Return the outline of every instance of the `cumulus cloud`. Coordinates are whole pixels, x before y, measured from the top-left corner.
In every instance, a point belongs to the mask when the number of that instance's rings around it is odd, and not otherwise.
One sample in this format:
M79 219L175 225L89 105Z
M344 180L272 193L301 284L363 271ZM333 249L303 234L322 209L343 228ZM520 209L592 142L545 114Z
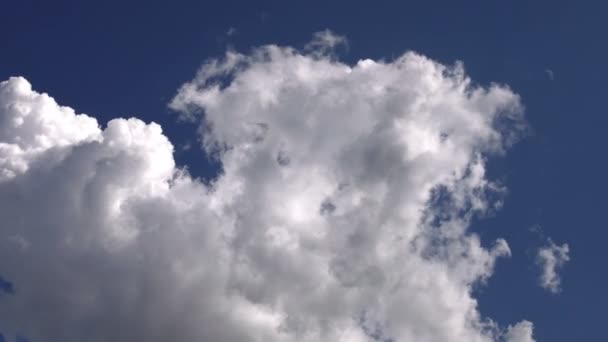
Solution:
M506 342L534 342L533 333L533 323L524 320L514 325L509 327L507 332L505 336Z
M497 258L511 254L503 239L484 247L477 235L468 231L471 220L493 209L503 188L486 177L486 157L503 153L519 133L523 120L518 96L505 86L494 85L484 88L472 85L460 64L448 67L411 52L391 62L364 60L350 66L323 55L270 45L246 55L230 52L225 59L207 62L195 79L182 86L170 106L193 117L202 112L200 130L206 151L220 162L223 170L214 181L206 185L174 166L173 147L158 125L132 118L111 120L103 130L93 118L59 105L51 97L33 91L25 78L12 78L0 84L0 218L0 265L1 275L14 284L14 294L0 298L0 320L5 336L23 334L35 341L465 341L531 341L531 322L522 322L507 330L480 313L471 291L492 275Z
M546 246L539 248L536 261L541 269L539 280L540 286L553 293L559 293L561 290L561 278L558 271L570 260L569 253L569 246L565 242L562 246L557 245L549 238Z
M99 140L99 131L97 121L93 118L83 115L76 115L70 107L58 107L53 99L45 94L39 94L32 92L30 84L24 78L14 78L3 84L0 94L0 104L2 104L2 114L0 118L0 181L12 178L17 174L25 172L33 160L43 156L50 150L72 145L84 141Z

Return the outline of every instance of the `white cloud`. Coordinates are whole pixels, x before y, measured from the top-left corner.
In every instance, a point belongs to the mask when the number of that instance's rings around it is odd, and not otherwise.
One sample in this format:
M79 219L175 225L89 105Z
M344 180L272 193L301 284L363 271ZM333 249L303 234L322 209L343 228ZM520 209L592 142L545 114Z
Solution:
M173 109L206 113L200 132L208 153L217 153L224 171L208 186L174 167L173 148L159 126L134 119L116 119L100 130L94 119L58 105L49 97L33 92L23 78L14 78L0 84L0 121L14 125L0 132L2 177L0 184L0 239L1 275L15 284L15 294L0 301L0 319L7 334L22 333L37 341L376 341L391 338L396 341L489 341L505 339L499 326L481 315L471 289L492 274L497 257L509 255L508 243L501 239L488 249L467 229L473 217L494 208L487 193L503 191L485 176L485 156L504 152L522 126L520 98L504 86L473 87L460 65L446 67L412 52L390 63L365 60L351 67L314 52L311 56L289 48L265 46L250 55L230 54L225 61L209 62L193 81L184 85L172 102ZM528 322L509 329L508 336L524 336Z
M343 46L348 49L348 40L343 36L337 34L330 30L327 29L322 31L316 32L313 37L312 41L305 45L305 50L313 55L320 56L326 56L336 48L339 46Z
M533 333L533 324L528 321L522 321L512 326L510 326L507 331L505 338L505 342L534 342Z
M567 243L560 246L555 244L551 239L548 239L546 246L539 248L536 261L541 268L539 282L542 287L553 293L559 293L561 290L561 279L558 273L561 268L570 260L569 253L569 247Z
M99 131L97 121L93 118L83 115L76 115L70 107L59 107L49 95L32 92L30 84L24 78L13 78L3 85L0 94L0 104L2 104L2 116L0 116L0 181L11 179L17 174L27 171L29 164L35 159L42 156L51 149L70 145L85 141L99 140Z

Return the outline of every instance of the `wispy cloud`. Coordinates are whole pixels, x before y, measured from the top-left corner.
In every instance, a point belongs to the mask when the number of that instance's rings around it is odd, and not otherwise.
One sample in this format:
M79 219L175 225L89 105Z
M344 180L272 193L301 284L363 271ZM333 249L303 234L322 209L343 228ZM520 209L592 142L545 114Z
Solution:
M542 287L553 293L559 293L561 290L561 278L559 274L560 269L570 260L569 254L570 250L568 244L565 243L560 246L555 244L549 237L546 245L538 249L536 261L541 270L539 278L539 282Z

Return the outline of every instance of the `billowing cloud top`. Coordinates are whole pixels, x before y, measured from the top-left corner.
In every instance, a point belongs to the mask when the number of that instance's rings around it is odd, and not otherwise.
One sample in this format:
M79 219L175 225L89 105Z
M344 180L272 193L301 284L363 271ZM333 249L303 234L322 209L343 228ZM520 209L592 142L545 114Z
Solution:
M489 194L504 191L485 176L485 156L504 152L523 127L519 97L504 86L473 87L460 65L447 67L411 52L391 62L364 60L350 67L320 53L305 54L290 48L265 46L248 55L228 53L226 58L205 64L195 79L182 87L170 106L189 115L204 113L200 128L207 152L217 156L223 168L216 180L207 186L175 167L171 144L158 126L135 119L115 119L102 131L94 119L57 105L51 97L35 92L24 78L12 78L0 84L0 218L0 273L14 284L14 294L0 297L0 320L4 335L22 334L36 341L326 341L532 341L532 323L525 321L507 329L480 314L471 289L491 275L497 258L511 253L504 239L484 248L475 234L466 231L472 218L496 207Z

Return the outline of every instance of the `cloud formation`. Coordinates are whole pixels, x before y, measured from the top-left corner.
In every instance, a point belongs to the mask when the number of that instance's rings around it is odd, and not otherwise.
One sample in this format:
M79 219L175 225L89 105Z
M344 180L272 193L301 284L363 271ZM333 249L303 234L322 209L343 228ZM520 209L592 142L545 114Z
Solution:
M507 332L505 337L507 342L534 342L533 333L533 324L528 321L521 321L514 326L509 328Z
M558 272L570 259L569 254L569 246L565 242L562 246L557 245L549 238L546 246L539 248L536 261L541 269L539 280L540 286L553 293L559 293L561 290L561 278Z
M321 54L270 45L246 55L230 52L224 59L207 62L195 78L181 88L170 106L192 117L201 113L201 133L206 151L220 160L223 171L207 186L174 165L173 147L158 125L132 118L111 120L103 130L93 118L58 105L51 97L35 92L24 78L12 78L0 84L0 218L0 269L2 276L14 283L14 295L0 297L0 320L5 337L22 333L35 341L465 341L532 341L532 324L525 321L507 329L480 314L472 290L492 275L497 258L511 254L506 240L483 247L478 236L467 230L472 219L496 208L494 199L505 190L485 176L486 156L503 154L524 127L519 97L505 86L494 85L484 88L472 85L460 64L449 68L410 51L393 62L363 60L352 67Z
M330 30L326 29L315 33L311 42L308 43L303 49L308 52L317 56L326 56L334 51L338 46L343 46L348 50L348 40L343 36L339 35L335 33Z

